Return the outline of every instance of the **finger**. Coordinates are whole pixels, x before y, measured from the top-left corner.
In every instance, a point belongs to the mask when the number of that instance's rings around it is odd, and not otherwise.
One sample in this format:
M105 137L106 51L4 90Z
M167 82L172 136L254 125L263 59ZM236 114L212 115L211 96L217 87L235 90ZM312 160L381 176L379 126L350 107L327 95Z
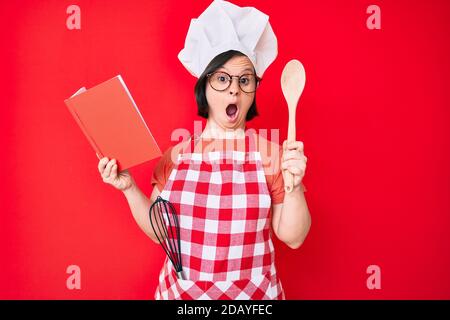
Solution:
M292 152L285 152L287 153L283 154L282 161L294 160L298 160L306 163L307 161L307 159L302 152L294 151L290 151Z
M106 178L108 178L110 175L112 166L115 164L115 160L113 159L109 161L103 173L103 177Z
M283 153L283 160L297 159L299 160L303 158L303 153L296 150L288 150Z
M111 171L110 178L112 179L116 179L117 175L117 164L114 164L111 169Z
M283 161L281 166L282 168L282 169L286 170L290 167L297 167L303 170L306 168L306 164L303 161L299 160L286 160L288 161Z
M304 147L303 142L301 141L289 141L291 142L287 142L287 144L286 148L289 150L295 150L295 149L299 151L303 151Z
M298 167L293 166L289 166L287 170L288 171L294 175L302 175L304 170Z
M130 176L130 174L128 170L129 169L124 169L126 170L117 171L118 175L126 176Z
M289 160L284 162L283 162L281 166L282 169L284 170L288 170L289 167L298 167L301 165L292 161L296 161L294 160Z
M98 169L101 175L102 174L103 174L104 169L108 162L109 161L107 157L105 157L101 159L100 160L98 164Z
M283 145L283 150L286 150L287 142L287 140L284 140Z

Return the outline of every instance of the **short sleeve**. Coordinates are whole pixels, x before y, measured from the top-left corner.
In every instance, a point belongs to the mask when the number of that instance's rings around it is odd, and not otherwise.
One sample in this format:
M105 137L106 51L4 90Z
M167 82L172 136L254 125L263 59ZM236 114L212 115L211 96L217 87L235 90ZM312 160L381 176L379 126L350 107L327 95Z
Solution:
M283 179L281 170L278 170L278 173L274 174L271 178L272 178L271 184L269 184L269 191L271 196L272 202L272 204L276 204L283 203L284 199L285 192L284 189L284 181Z
M271 196L272 202L272 204L278 204L283 203L284 199L285 192L284 187L284 180L280 169L280 173L273 176L271 186L269 186L269 191ZM303 192L306 192L307 190L303 182L301 182L301 186L300 187Z
M156 186L161 193L169 177L172 170L173 170L174 164L171 158L171 152L174 147L170 147L163 155L158 162L154 170L152 175L151 182L152 186Z

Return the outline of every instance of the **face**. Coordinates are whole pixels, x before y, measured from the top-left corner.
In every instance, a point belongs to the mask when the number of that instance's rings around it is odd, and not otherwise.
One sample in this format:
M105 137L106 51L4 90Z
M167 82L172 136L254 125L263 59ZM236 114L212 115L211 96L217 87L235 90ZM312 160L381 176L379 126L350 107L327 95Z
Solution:
M226 90L222 91L214 90L208 82L206 84L206 98L209 106L208 121L213 121L217 125L223 129L233 130L245 127L245 121L247 113L254 100L255 92L251 93L247 93L241 90L239 86L239 78L233 77L231 85ZM235 56L228 61L220 68L216 70L225 72L232 76L240 76L244 74L254 74L254 70L252 62L245 56Z

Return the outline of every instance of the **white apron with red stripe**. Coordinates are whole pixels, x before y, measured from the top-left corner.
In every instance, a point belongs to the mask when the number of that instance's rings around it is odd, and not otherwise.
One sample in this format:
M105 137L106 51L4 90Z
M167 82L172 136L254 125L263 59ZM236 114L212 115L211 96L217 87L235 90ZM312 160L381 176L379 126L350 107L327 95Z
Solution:
M247 300L284 299L284 293L276 272L274 261L274 249L270 234L271 218L269 214L271 201L259 152L250 152L250 141L255 146L253 139L246 139L246 152L238 151L217 151L206 153L183 153L179 155L178 160L160 196L171 202L179 214L181 247L184 280L178 279L172 264L167 257L160 273L158 286L155 293L155 299L216 299ZM191 139L191 151L195 148L194 139Z

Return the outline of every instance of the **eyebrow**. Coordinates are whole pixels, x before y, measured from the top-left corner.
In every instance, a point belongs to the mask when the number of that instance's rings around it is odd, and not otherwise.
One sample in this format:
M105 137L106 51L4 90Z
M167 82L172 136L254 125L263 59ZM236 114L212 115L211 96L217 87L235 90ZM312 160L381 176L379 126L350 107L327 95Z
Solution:
M253 69L249 68L247 68L243 70L240 72L242 73L246 71L249 71L253 73ZM223 66L218 69L222 68L226 70L227 72L231 72L225 67Z

